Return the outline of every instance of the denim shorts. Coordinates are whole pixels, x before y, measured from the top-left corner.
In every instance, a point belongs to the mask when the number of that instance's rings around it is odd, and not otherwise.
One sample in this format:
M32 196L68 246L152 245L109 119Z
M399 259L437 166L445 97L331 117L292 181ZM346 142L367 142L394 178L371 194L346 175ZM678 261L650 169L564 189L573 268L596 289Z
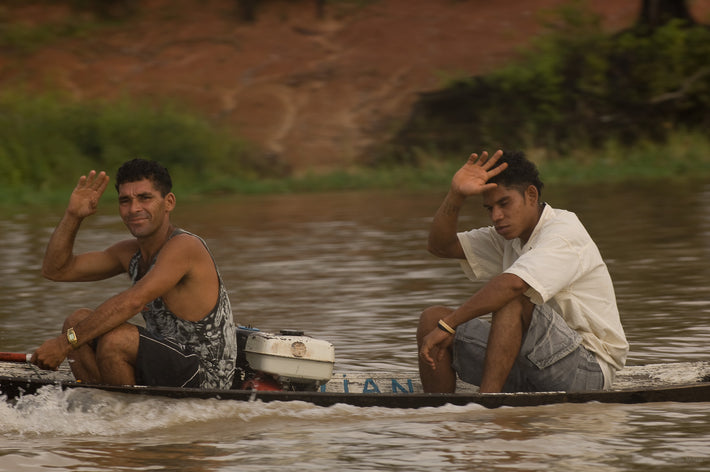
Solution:
M581 336L569 327L560 315L547 305L535 305L530 326L524 337L518 358L514 364L503 388L503 392L573 391L602 390L604 385L604 376L594 354L581 345ZM453 348L453 357L452 366L461 380L476 385L480 385L490 327L490 322L476 318L457 327Z

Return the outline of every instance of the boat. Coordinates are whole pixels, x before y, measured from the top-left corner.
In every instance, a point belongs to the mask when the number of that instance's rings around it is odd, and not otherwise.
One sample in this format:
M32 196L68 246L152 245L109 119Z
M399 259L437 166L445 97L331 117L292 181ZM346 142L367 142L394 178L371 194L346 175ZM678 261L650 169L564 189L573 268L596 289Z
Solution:
M599 391L555 392L480 393L475 386L458 381L456 393L424 393L417 372L333 372L334 348L329 342L305 336L301 332L288 330L275 334L241 327L238 334L240 356L239 375L231 389L207 389L129 385L118 386L80 382L75 380L66 361L55 371L42 370L20 358L9 361L0 361L0 393L6 401L14 401L25 395L32 395L47 387L66 389L84 388L124 394L180 398L273 402L301 401L325 407L342 403L359 407L416 408L477 404L488 408L534 406L563 403L585 403L589 402L630 404L656 402L710 402L710 361L649 364L626 367L618 373L611 389Z
M617 379L612 389L601 391L512 393L480 394L472 385L460 385L456 393L446 394L424 393L416 372L367 373L363 372L333 373L332 379L315 391L236 389L203 389L170 387L116 386L78 382L74 380L68 366L64 365L57 371L42 371L32 365L0 362L0 394L7 400L15 400L24 395L31 395L48 386L57 386L63 389L86 388L125 394L156 396L181 399L185 398L272 402L300 401L322 406L345 404L362 407L407 408L437 407L449 404L456 405L478 404L488 408L534 406L561 403L579 403L596 402L603 403L704 402L710 401L710 362L697 362L654 364L627 367L617 374Z

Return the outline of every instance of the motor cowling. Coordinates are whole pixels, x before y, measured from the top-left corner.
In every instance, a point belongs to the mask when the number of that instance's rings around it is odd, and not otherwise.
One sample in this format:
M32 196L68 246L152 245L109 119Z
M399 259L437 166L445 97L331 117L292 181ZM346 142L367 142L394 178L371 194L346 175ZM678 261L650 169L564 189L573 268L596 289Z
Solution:
M281 390L314 391L331 379L334 362L334 348L331 343L304 335L303 331L291 330L283 330L278 334L267 333L251 327L238 327L238 365L240 371L239 379L235 379L235 388L262 390L273 390L276 384Z

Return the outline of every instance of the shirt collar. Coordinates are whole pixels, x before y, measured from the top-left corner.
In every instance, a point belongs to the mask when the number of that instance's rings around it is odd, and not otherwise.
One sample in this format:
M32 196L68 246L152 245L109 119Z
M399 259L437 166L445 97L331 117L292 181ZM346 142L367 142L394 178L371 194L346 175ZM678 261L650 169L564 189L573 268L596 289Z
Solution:
M542 201L543 207L543 211L530 237L524 246L524 248L519 237L512 241L512 248L519 254L526 252L533 248L536 239L541 229L545 222L553 217L555 213L553 208L548 204Z

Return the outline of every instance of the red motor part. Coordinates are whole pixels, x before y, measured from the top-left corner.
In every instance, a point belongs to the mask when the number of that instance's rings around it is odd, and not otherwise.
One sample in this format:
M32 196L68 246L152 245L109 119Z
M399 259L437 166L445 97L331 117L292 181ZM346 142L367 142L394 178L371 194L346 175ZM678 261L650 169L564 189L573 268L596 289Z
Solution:
M274 378L267 375L261 374L257 374L255 377L245 380L242 385L242 389L246 390L269 391L279 391L283 390L278 382Z

